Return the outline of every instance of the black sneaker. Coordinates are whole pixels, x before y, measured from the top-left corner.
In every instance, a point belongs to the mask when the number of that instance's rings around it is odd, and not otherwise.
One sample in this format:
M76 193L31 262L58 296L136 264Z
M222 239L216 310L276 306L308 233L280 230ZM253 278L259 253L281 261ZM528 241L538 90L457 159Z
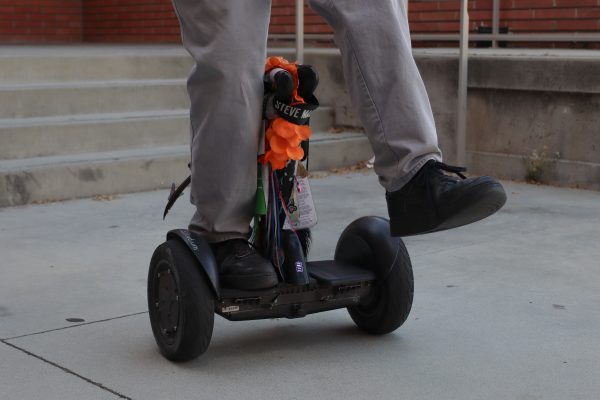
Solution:
M467 178L460 172L465 172L466 168L449 166L445 164L431 159L422 168L404 187L397 191L386 193L386 197L390 219L391 232L392 236L407 236L434 232L454 228L472 223L492 215L506 203L506 195L501 183L494 178L486 176L471 178ZM456 173L459 177L447 176L442 171Z
M226 241L212 244L211 246L215 254L219 270L220 282L223 287L245 290L253 290L270 288L276 286L278 282L277 274L271 262L264 258L252 247L243 239L233 239Z

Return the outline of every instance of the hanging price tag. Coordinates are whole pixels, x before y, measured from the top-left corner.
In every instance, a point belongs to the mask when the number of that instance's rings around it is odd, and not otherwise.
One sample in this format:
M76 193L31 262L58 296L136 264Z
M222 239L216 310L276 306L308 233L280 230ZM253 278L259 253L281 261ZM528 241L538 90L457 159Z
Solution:
M283 229L289 230L293 229L295 230L311 228L317 224L317 214L307 177L300 177L298 174L296 180L294 187L293 192L288 205L289 216L284 223Z

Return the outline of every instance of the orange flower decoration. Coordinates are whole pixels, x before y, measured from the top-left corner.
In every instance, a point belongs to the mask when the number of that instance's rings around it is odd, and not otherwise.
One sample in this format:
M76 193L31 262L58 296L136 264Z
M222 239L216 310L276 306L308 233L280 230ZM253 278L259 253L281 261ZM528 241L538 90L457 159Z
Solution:
M266 149L265 154L259 157L259 162L264 165L270 163L273 170L278 170L283 169L289 160L301 160L304 156L304 152L300 145L302 141L309 139L312 133L309 125L297 125L292 123L281 117L268 122L266 133ZM298 78L297 65L290 63L282 57L271 57L267 59L265 70L266 74L274 68L281 68L289 72L292 76L294 81L293 102L291 105L304 104L304 99L298 95Z

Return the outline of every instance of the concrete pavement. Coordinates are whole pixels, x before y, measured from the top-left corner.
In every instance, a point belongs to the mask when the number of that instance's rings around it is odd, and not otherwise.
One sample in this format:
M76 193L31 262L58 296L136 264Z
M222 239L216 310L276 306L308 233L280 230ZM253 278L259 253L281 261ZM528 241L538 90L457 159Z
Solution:
M211 347L199 360L184 364L173 364L160 357L153 339L146 311L146 276L149 257L168 229L185 226L193 210L182 198L165 222L160 219L168 192L162 191L12 208L0 208L0 399L383 399L596 399L600 390L600 245L600 193L507 182L509 202L500 213L471 227L406 239L415 274L415 302L407 323L390 336L371 337L358 332L344 309L295 320L272 320L232 323L217 317ZM314 231L313 259L330 258L341 229L360 215L386 215L383 192L371 172L320 177L311 181L321 221ZM67 322L72 318L83 318L84 322Z

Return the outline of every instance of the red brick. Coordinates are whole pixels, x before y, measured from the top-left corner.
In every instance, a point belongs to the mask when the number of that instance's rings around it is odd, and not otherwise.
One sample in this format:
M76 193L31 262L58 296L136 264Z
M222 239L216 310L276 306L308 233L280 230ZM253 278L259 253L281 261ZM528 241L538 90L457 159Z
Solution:
M492 4L493 6L492 0L477 0L473 1L470 1L468 6L470 11L471 10L492 10Z
M421 19L421 20L426 21L455 21L461 19L458 11L452 12L454 11L444 11L446 12L441 12L423 13Z
M410 24L411 30L414 33L432 33L439 32L439 30L438 23L426 22L415 22Z
M600 29L600 25L598 20L563 20L559 21L556 21L556 29L560 31L596 31Z
M461 8L461 1L455 0L451 0L453 1L439 1L438 4L438 9L441 10L454 10L459 11Z
M439 32L444 33L456 33L460 31L460 24L457 20L457 22L450 22L438 23L438 28Z
M491 20L492 18L492 11L486 11L480 10L482 11L471 11L469 12L469 16L471 21L474 22L485 20Z
M539 19L572 19L576 18L577 14L577 10L573 8L558 8L554 9L544 9L534 10L534 18Z
M555 0L556 4L556 7L567 7L588 6L598 6L598 0Z
M501 7L503 8L526 9L549 8L555 7L555 0L515 0L510 2L513 5Z
M501 10L500 15L500 20L525 20L532 19L534 15L534 9L524 10L519 9L517 10Z
M81 0L0 0L0 19L10 20L12 29L10 33L4 32L0 37L0 41L7 43L46 42L69 42L80 41L82 36L81 19Z
M582 8L576 9L576 14L577 18L584 19L591 18L600 19L600 7L596 7L594 8Z
M416 12L427 11L438 10L438 2L434 2L428 1L429 2L417 1L410 1L409 3L408 10L411 12Z
M511 21L506 24L509 26L510 31L517 32L551 32L556 30L556 21Z

